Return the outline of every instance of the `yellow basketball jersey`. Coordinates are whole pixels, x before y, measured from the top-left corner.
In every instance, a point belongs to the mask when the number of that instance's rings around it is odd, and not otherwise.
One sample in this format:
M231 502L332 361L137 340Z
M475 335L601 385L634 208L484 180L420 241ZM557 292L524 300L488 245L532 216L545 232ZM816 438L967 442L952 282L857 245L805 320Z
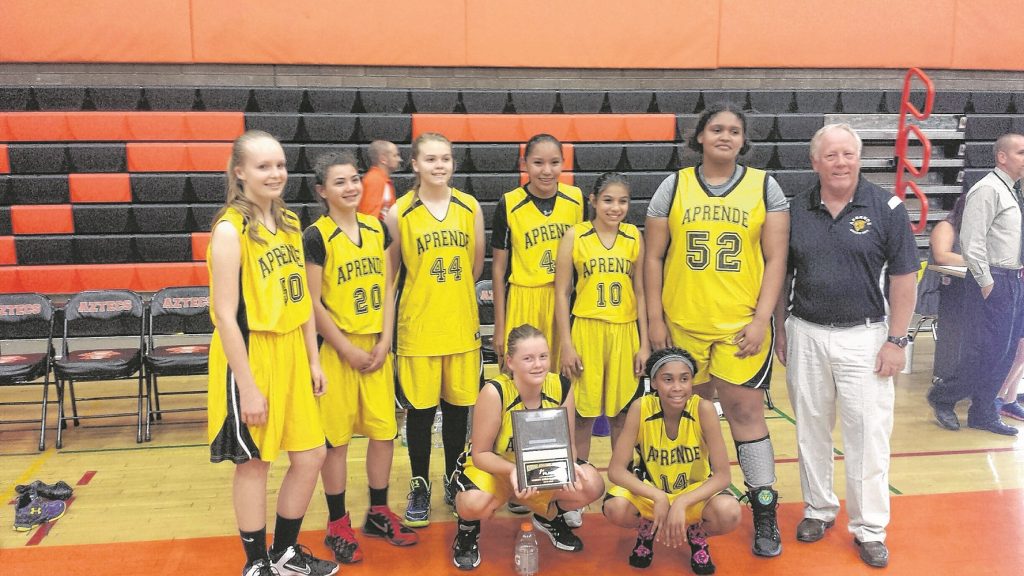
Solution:
M558 182L553 210L545 216L534 202L533 198L522 186L504 194L507 225L511 242L510 270L509 283L514 285L532 287L554 283L555 265L559 241L568 227L583 221L583 194L579 188Z
M287 333L297 328L310 318L312 307L308 292L301 233L297 231L291 232L281 228L272 234L263 225L246 222L241 213L231 208L214 224L214 228L222 221L228 221L240 235L241 249L240 296L238 306L238 320L243 332L256 331ZM266 242L262 245L250 239L247 228L256 224L258 236ZM284 220L299 228L301 222L294 213L286 210ZM212 243L207 251L207 266L210 273L211 293L214 292L211 254ZM211 316L216 324L215 301L211 298Z
M382 223L377 218L363 214L357 214L360 244L353 242L328 215L321 216L310 228L318 231L322 238L325 249L325 258L321 283L321 300L337 326L347 334L377 334L383 331L383 305L386 266L385 247L385 235Z
M611 247L605 247L591 221L574 226L573 263L576 275L575 298L572 312L574 316L601 320L613 323L635 322L637 318L636 298L631 275L634 270L641 273L639 258L640 236L637 227L627 223L620 223L618 232Z
M501 421L492 451L511 462L515 462L514 443L512 421L512 412L525 409L516 386L511 377L502 373L493 379L487 381L486 385L494 385L498 390L501 398L502 408ZM566 400L570 386L569 381L557 374L549 373L542 386L540 408L555 408L561 406Z
M663 305L666 316L673 322L695 332L736 330L748 323L755 310L763 277L764 265L760 237L766 214L765 198L767 187L767 175L764 171L740 166L744 172L733 188L720 197L710 195L697 177L695 167L679 170L677 185L668 218L670 241L665 260L663 286Z
M689 399L680 418L676 439L668 438L660 399L655 393L641 397L640 426L635 449L647 481L668 493L679 493L689 485L705 481L711 474L709 455L703 441L698 405L702 398L695 394Z
M399 199L394 208L398 210L398 225L401 241L402 260L398 283L397 334L397 353L406 356L439 356L470 351L480 347L480 330L473 269L476 242L484 241L474 237L475 216L480 207L474 198L453 188L446 216L439 221L421 202L412 190Z

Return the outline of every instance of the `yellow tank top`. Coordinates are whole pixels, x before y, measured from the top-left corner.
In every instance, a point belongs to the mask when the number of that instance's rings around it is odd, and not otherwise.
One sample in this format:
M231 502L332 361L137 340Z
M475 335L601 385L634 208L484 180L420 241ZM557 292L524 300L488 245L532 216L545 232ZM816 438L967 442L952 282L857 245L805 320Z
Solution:
M360 243L353 242L328 215L323 215L310 227L320 233L325 249L325 258L321 283L321 299L335 323L343 332L351 334L377 334L383 331L383 302L385 287L386 259L385 252L385 234L382 224L377 218L357 213Z
M502 373L493 379L487 381L485 385L492 385L498 389L502 404L501 421L492 451L511 462L515 462L514 441L512 423L512 412L525 409L515 384L511 377ZM549 373L542 385L541 400L540 408L552 408L561 406L566 400L570 386L569 382L557 374Z
M687 486L705 481L711 474L709 458L703 439L698 405L701 399L695 393L688 401L680 418L676 439L670 439L666 432L665 419L660 400L656 394L641 396L640 425L635 451L648 482L668 493L682 492Z
M579 188L558 182L554 205L551 213L545 216L535 204L531 195L522 186L506 193L504 197L507 223L511 242L510 270L509 283L530 288L554 283L555 263L559 242L565 230L583 220L583 194Z
M695 167L679 170L677 185L668 218L670 241L664 264L663 289L663 306L667 318L695 333L738 330L748 323L754 314L763 277L764 265L760 237L766 214L765 198L767 186L767 175L764 171L740 166L744 172L734 187L721 197L710 196L698 179Z
M601 320L612 323L636 322L637 318L636 298L631 275L635 271L641 273L639 258L640 234L636 227L627 223L621 223L616 237L611 247L605 247L591 221L574 226L575 234L572 257L577 281L575 287L574 316Z
M243 332L253 331L287 333L299 327L310 318L312 307L308 292L301 232L289 232L282 228L273 234L260 224L244 221L242 214L231 207L214 225L214 229L221 221L228 221L240 235L241 249L240 294L238 306L238 320ZM262 245L248 238L249 225L256 225L258 236L267 242ZM212 243L207 250L207 266L210 273L211 293L214 293L211 253ZM283 218L298 228L301 222L294 213L286 210ZM216 324L215 299L210 299L211 315Z
M475 215L480 209L476 199L453 188L447 214L440 221L423 205L412 190L396 202L402 257L398 283L397 336L397 354L407 356L439 356L470 351L480 347L480 330L473 269L476 242L484 241L474 237Z

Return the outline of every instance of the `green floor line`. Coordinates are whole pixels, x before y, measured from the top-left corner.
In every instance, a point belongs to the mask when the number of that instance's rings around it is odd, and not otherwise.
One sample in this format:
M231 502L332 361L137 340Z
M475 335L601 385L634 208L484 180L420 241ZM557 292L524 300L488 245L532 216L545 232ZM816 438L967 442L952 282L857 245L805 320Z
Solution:
M778 407L773 407L772 410L776 413L782 418L786 420L795 425L796 423L795 419L779 409Z

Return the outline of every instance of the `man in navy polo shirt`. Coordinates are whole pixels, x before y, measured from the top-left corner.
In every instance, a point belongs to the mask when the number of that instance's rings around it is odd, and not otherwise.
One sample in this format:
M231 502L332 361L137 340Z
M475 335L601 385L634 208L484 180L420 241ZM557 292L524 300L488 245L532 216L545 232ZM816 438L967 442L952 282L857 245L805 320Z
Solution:
M889 516L888 475L894 399L893 376L904 367L908 328L916 301L916 273L920 264L906 209L900 199L860 177L861 139L849 125L832 123L817 131L810 144L812 165L820 183L795 196L791 204L789 267L792 278L792 303L788 302L789 290L783 290L778 315L790 314L776 338L776 354L787 367L787 382L796 420L801 486L805 504L804 517L797 529L797 539L804 542L819 541L834 523L840 503L833 489L833 434L838 402L844 442L849 528L864 563L877 567L887 566L888 551L884 543Z

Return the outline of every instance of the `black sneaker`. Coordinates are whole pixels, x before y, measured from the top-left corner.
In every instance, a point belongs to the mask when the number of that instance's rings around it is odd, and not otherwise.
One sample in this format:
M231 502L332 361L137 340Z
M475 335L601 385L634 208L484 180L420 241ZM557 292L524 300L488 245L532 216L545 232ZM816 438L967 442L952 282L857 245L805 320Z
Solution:
M641 516L637 530L637 536L635 544L628 561L630 565L636 568L648 568L653 560L653 542L655 535L654 527L652 521L642 517Z
M701 523L687 525L687 540L691 549L691 568L696 575L707 576L715 574L716 568L711 558L707 540L707 535Z
M781 537L778 529L777 518L778 492L769 487L751 488L746 496L752 508L754 529L754 537L752 550L755 555L766 557L778 556L782 550Z
M539 531L549 536L552 543L556 548L567 551L578 552L583 550L583 543L573 532L565 522L563 513L559 513L553 520L548 520L536 514L533 515L533 524Z
M471 570L479 566L481 559L479 548L480 525L480 521L469 522L459 519L457 532L452 546L453 550L453 562L456 567L461 570Z
M313 556L309 549L300 544L294 544L278 554L271 551L270 558L277 573L283 576L330 576L337 573L339 568L337 563L319 559Z
M59 481L52 485L46 484L39 480L36 480L26 485L17 485L15 488L16 493L20 495L27 493L34 493L47 499L52 500L59 500L66 501L73 495L73 488L64 481Z
M415 528L428 526L431 506L431 486L429 482L421 477L413 477L410 482L410 491L407 497L407 507L404 516L403 523L407 526Z
M279 576L278 572L270 562L269 559L261 558L243 567L242 576Z

